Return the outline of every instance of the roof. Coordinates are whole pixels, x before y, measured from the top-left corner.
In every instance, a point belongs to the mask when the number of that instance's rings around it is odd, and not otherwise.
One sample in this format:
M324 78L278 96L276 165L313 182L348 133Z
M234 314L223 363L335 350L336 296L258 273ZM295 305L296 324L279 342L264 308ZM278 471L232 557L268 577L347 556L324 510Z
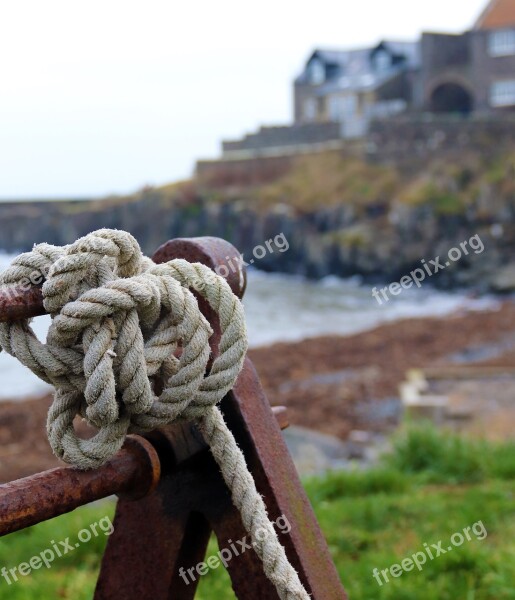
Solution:
M349 50L317 49L311 54L307 62L308 65L315 57L321 60L326 64L336 67L335 74L317 89L317 95L324 95L331 92L351 89L356 90L374 89L393 77L398 75L400 71L416 68L420 65L420 43L412 42L384 40L374 46L365 49ZM395 64L385 72L379 73L375 71L371 59L374 53L382 49L387 50L391 55L406 59L401 63ZM307 69L295 80L300 83L307 79Z
M375 46L366 48L349 50L333 49L315 49L308 60L309 61L316 56L329 64L333 64L341 66L347 66L351 63L355 64L357 69L357 63L365 64L370 54L375 50L382 46L389 50L393 54L401 55L406 57L410 66L418 66L419 62L419 50L420 46L418 42L389 40L383 40Z
M347 66L349 62L356 61L360 62L365 60L371 50L367 48L366 49L348 50L339 50L317 49L312 53L310 60L315 56L319 58L328 64L333 64L343 66Z
M320 49L315 49L307 59L306 66L315 58L322 60L325 64L337 66L338 72L358 72L367 69L367 64L371 49L367 48L368 49L350 50ZM297 82L302 82L307 80L307 69L304 69L302 73L296 79Z
M379 44L386 47L393 54L406 56L408 65L414 68L419 67L421 62L420 49L420 43L418 42L384 40Z
M474 29L478 30L485 29L498 29L508 27L515 26L515 0L491 0L475 24Z

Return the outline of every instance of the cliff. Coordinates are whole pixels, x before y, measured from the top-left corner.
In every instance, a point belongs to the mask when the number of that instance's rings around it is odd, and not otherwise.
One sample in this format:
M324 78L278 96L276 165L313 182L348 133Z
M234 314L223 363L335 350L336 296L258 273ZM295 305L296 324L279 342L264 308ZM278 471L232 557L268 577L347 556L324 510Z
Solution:
M234 243L249 262L254 248L282 233L288 244L288 251L268 253L254 261L263 270L300 274L312 277L360 275L371 281L395 281L438 256L447 259L449 250L475 237L476 248L461 249L461 255L431 279L432 284L443 287L469 285L481 289L509 290L515 288L515 274L511 265L515 264L515 152L504 149L495 156L463 152L451 162L438 157L408 174L394 164L372 164L359 158L335 152L298 158L284 171L269 179L249 185L242 185L219 177L215 183L198 179L160 188L146 188L131 196L87 201L0 203L0 248L10 252L25 250L39 242L66 244L91 231L103 227L127 229L139 240L145 252L150 253L169 238L204 235L220 236ZM485 248L479 253L479 239Z

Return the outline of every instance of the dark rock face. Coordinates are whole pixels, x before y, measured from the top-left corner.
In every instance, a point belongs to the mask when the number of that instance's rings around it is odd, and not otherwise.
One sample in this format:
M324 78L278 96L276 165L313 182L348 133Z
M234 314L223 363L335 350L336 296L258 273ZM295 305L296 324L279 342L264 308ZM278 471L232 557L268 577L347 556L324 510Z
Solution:
M167 199L157 190L148 190L127 202L120 199L91 201L61 202L0 203L0 248L8 252L27 251L34 243L45 242L61 245L69 243L93 230L104 227L128 230L137 238L146 254L151 254L161 244L170 238L209 235L222 237L232 242L244 254L244 260L263 270L304 275L315 279L329 275L346 276L360 275L368 281L398 281L415 269L423 267L422 260L434 271L430 261L440 256L441 265L450 264L425 280L439 287L471 286L481 291L492 289L515 290L515 279L506 276L506 267L515 261L515 207L504 205L500 214L490 213L487 218L472 209L461 215L440 215L424 206L413 207L391 203L358 215L352 206L321 207L313 212L299 213L287 205L277 205L265 212L254 211L248 201L216 202L194 197L185 202ZM457 248L450 261L448 252L453 248ZM499 276L501 268L504 274L501 286ZM466 242L466 251L459 245Z

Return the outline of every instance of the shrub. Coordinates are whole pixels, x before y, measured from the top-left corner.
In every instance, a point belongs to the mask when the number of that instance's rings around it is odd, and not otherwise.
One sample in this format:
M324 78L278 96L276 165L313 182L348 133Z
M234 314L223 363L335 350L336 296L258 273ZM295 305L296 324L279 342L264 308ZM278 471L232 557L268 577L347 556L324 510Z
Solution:
M438 483L464 483L481 481L485 475L485 467L481 444L453 434L438 430L430 425L409 426L410 427L394 438L393 451L385 458L388 464L404 473L413 474L419 473L424 474L427 481Z
M318 478L309 480L305 482L310 497L318 502L331 501L345 497L354 497L378 494L393 494L403 492L407 486L407 479L405 475L395 468L383 467L360 471L342 471L330 472L322 479Z
M485 461L487 464L488 471L492 476L500 479L509 480L515 479L515 442L508 442L489 446L487 451L485 453Z

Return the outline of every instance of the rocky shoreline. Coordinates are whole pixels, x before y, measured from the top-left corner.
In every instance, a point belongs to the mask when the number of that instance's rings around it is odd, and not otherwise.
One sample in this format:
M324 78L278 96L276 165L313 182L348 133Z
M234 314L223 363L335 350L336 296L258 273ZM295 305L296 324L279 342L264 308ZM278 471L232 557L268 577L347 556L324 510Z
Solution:
M316 280L331 275L342 277L359 276L369 283L398 281L417 269L424 276L423 260L427 268L440 258L438 263L425 278L440 289L468 288L479 292L492 291L502 293L515 291L515 224L515 205L507 191L478 180L472 189L464 188L456 198L454 191L476 170L463 164L459 175L442 174L437 168L434 174L421 174L416 193L408 185L403 202L385 188L366 201L360 199L360 192L341 199L339 193L322 205L318 200L327 196L326 190L310 190L311 203L303 204L300 200L300 190L278 189L269 200L265 189L206 190L197 182L142 191L129 197L80 201L0 203L0 233L3 251L14 253L30 249L34 243L45 242L60 245L71 243L79 237L102 227L123 229L134 235L147 255L152 255L165 240L181 237L214 236L223 238L235 245L247 261L259 259L259 268L264 271L300 275ZM357 181L364 187L373 186L378 173L358 172ZM271 245L279 237L287 241L273 251L261 252L267 241ZM436 191L424 183L426 179L441 182L444 189ZM311 179L309 183L327 179L324 171ZM336 165L338 174L343 165Z
M353 429L386 434L397 425L401 414L398 388L408 369L450 364L458 360L492 365L511 366L515 365L515 303L507 300L496 310L481 312L460 312L445 318L408 319L385 324L371 330L345 337L327 336L291 343L279 343L266 347L251 350L249 354L257 369L271 404L288 406L290 423L346 440ZM0 482L9 481L60 464L52 455L45 435L45 420L51 396L25 400L24 402L0 402Z

